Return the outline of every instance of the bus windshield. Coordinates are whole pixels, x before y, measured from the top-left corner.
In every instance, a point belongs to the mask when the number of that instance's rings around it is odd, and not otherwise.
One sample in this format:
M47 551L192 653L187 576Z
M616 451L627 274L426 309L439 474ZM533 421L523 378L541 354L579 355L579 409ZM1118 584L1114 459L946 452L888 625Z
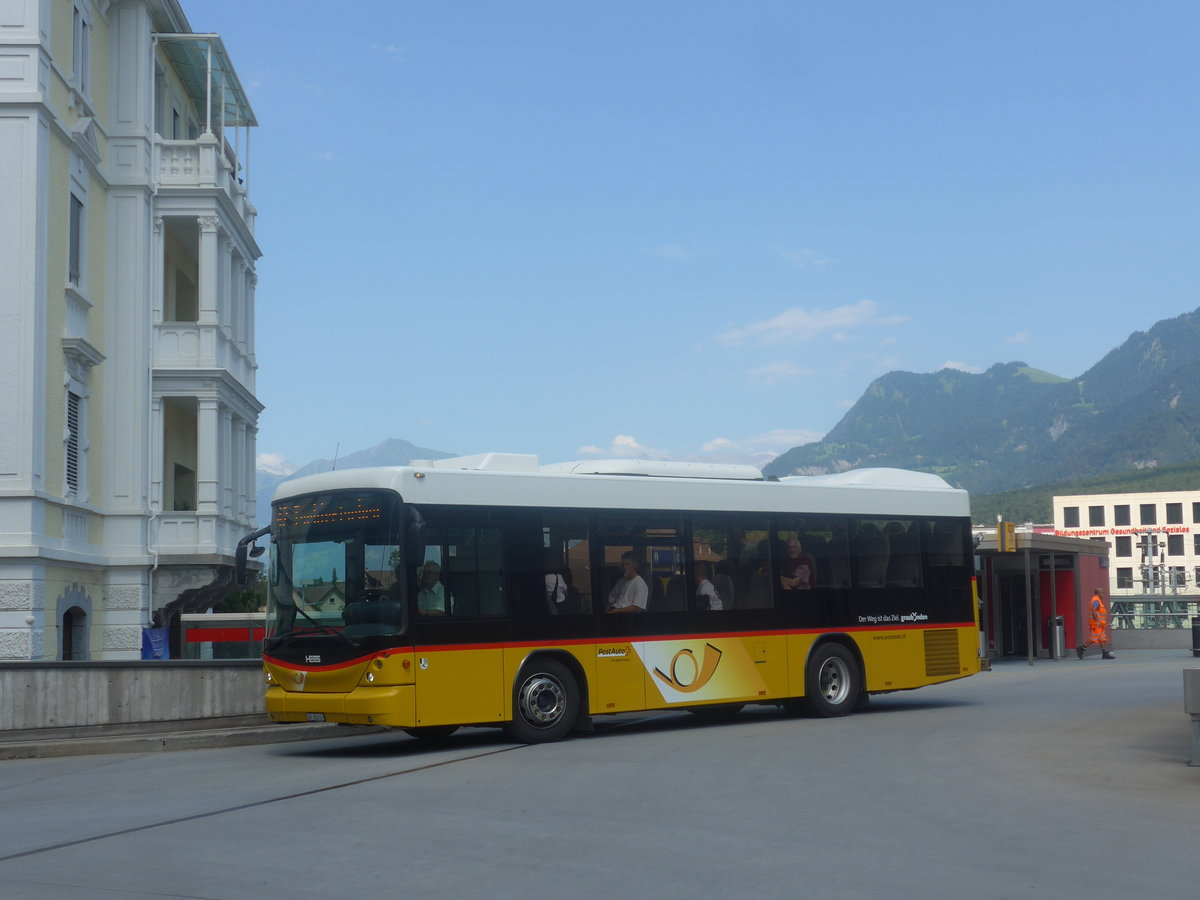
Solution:
M277 504L274 509L265 646L267 652L296 644L325 648L341 643L349 649L373 649L408 630L405 590L402 574L402 545L398 498L389 492L357 490L308 495Z

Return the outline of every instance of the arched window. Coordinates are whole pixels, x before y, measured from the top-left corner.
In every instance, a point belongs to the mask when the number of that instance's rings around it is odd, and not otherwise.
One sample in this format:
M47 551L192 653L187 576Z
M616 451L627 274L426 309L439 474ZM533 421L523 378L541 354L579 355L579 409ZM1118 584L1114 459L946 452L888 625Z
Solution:
M63 613L61 626L62 644L61 660L80 660L89 658L89 650L87 636L87 613L78 606L72 606Z

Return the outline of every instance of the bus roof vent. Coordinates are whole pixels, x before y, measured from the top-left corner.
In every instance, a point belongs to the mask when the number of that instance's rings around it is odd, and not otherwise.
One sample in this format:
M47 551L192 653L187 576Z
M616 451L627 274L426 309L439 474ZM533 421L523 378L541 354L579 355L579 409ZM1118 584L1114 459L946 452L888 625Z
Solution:
M483 453L479 454L433 460L412 461L411 466L421 468L509 472L539 472L539 460L537 455L505 453Z
M755 467L748 465L637 459L610 459L569 462L550 464L541 467L541 472L572 474L629 475L689 478L748 480L763 480L762 473Z
M834 474L801 476L787 476L779 479L786 483L815 485L918 489L924 490L941 488L946 490L951 487L945 480L934 474L894 468L876 467L856 469Z

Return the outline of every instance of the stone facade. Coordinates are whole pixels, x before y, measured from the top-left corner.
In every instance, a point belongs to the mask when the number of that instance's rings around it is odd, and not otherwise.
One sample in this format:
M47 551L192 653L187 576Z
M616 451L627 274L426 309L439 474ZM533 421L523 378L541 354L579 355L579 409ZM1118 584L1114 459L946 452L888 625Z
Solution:
M0 4L0 345L0 661L138 659L143 631L177 598L163 596L162 584L177 584L180 593L216 583L232 564L237 540L254 527L255 436L261 405L255 396L254 313L257 215L244 186L249 180L237 153L256 120L219 36L194 34L178 0L14 0Z

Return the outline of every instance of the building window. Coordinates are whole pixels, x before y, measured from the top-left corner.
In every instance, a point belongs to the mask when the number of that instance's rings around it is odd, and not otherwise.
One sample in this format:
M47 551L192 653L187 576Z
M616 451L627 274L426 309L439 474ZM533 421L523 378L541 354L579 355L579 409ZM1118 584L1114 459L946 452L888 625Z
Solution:
M1118 589L1132 589L1133 585L1132 568L1118 568L1116 585Z
M1103 506L1089 506L1088 510L1089 522L1089 527L1103 527L1105 524L1105 510Z
M1080 520L1078 507L1064 507L1063 512L1063 516L1064 528L1078 528Z
M1166 506L1166 520L1167 524L1183 524L1183 507L1182 503L1168 503Z
M1181 534L1172 534L1167 536L1167 554L1171 556L1180 556L1184 555L1184 536Z
M66 453L66 486L68 495L74 495L79 493L80 481L80 431L82 398L73 392L67 392Z
M1193 534L1193 554L1199 556L1200 556L1200 534Z
M72 192L70 198L68 276L68 283L74 286L80 286L83 261L83 241L84 203Z
M1152 525L1157 524L1156 505L1152 504L1140 504L1140 524L1145 525Z
M1200 523L1200 502L1192 502L1192 519L1193 523Z
M90 46L91 24L79 6L75 6L73 14L73 40L72 73L75 86L79 92L86 95L89 89Z
M1117 526L1127 526L1131 524L1130 511L1130 506L1126 504L1114 506L1114 524Z
M1115 555L1118 557L1132 557L1132 540L1130 536L1118 536L1115 540Z

